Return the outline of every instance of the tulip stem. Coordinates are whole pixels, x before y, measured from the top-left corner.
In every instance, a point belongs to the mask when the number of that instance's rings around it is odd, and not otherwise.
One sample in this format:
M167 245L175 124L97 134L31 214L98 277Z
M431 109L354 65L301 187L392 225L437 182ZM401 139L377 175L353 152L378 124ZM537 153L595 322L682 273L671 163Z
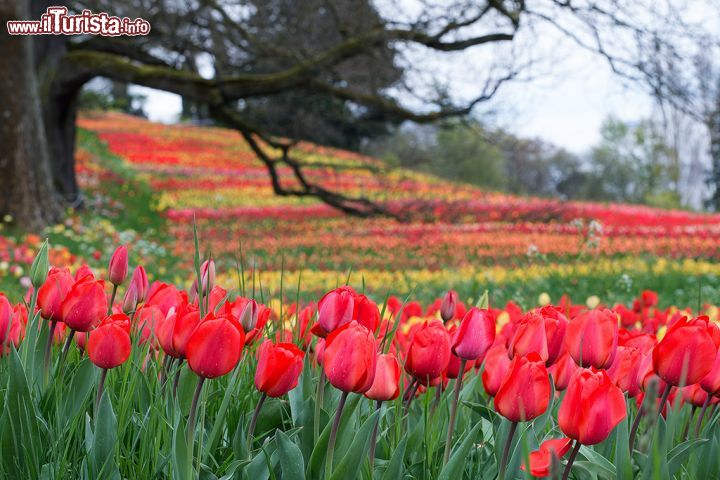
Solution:
M709 393L703 405L695 426L695 430L694 432L696 437L699 436L703 420L712 397Z
M180 376L182 369L182 359L178 359L177 369L175 375L173 385L173 397L177 397L177 391L179 383Z
M195 389L190 411L189 413L187 429L187 440L188 448L192 450L193 446L195 429L195 422L198 403L201 392L205 379L204 377L199 377L199 379Z
M466 359L461 359L459 373L455 383L453 402L451 408L448 428L444 453L444 465L448 462L452 446L452 440L456 418L458 404L459 402L459 398L462 387L463 376L466 363Z
M103 393L105 383L108 370L104 368L102 370L99 382L98 387L97 393L95 401L95 408L96 416L98 410L100 401Z
M412 384L412 386L406 394L407 394L406 405L406 409L409 410L411 403L414 398L416 393L419 388L420 384L420 380L415 380L414 384Z
M332 474L334 449L336 441L337 433L340 422L342 412L349 392L343 392L340 398L335 416L333 422L328 443L325 470L325 480L329 480Z
M572 451L565 469L563 473L562 480L567 480L571 471L574 462L577 455L582 444L578 441L576 441Z
M256 426L258 417L262 407L267 397L267 393L263 393L259 400L252 417L248 430L247 437L248 451L252 453L252 445L254 438L254 433Z
M57 325L56 321L52 320L50 326L48 339L46 343L44 357L44 374L46 381L47 379L49 370L52 345L55 330Z
M511 422L510 428L508 434L505 444L499 468L498 479L500 480L504 480L505 478L507 466L509 459L509 455L512 443L518 424L517 422Z
M118 288L118 286L114 284L113 285L113 286L110 303L109 302L108 308L107 315L111 315L113 306L116 296Z
M378 415L373 431L371 439L369 454L369 461L370 465L371 479L373 476L373 470L375 455L377 439L377 435L380 421L380 415ZM382 401L378 400L376 403L376 410L380 410L382 405Z
M325 379L324 369L321 367L317 387L315 407L314 418L314 440L316 444L318 440L320 432L320 418L322 410L324 393Z
M74 329L70 329L70 332L68 336L64 345L63 349L59 363L58 370L58 376L61 376L64 370L64 366L66 358L70 348L73 338L76 333Z
M635 440L641 419L644 416L645 410L642 404L638 410L637 414L633 422L630 433L629 440L629 450L632 455L634 447Z
M658 420L662 413L662 412L669 397L671 391L672 385L668 384L667 384L661 398L658 410Z
M682 438L684 442L687 438L689 431L690 426L692 422L694 416L698 407L694 405L693 405L691 410L691 414L686 423L681 438Z

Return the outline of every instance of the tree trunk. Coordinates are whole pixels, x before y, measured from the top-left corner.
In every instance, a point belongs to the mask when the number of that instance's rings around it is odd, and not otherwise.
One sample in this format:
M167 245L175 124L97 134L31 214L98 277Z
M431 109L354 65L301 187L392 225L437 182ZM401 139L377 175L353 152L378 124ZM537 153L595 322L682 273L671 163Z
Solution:
M4 180L0 200L0 216L10 215L20 227L37 231L49 224L59 220L61 212L51 180L51 171L40 98L38 78L36 73L33 36L5 36L0 43L0 103L0 178ZM30 19L30 6L28 0L0 0L0 24L4 28L8 20Z

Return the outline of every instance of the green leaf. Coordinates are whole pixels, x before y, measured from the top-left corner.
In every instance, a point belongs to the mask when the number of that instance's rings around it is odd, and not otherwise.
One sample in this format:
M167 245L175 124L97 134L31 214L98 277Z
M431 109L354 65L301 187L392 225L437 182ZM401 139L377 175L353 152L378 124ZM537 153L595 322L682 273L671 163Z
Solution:
M47 277L49 269L48 246L48 240L46 239L41 246L31 265L30 272L30 279L32 284L35 289L39 289L45 281Z
M304 480L304 460L299 447L289 439L287 435L278 429L275 434L275 439L279 453L282 459L280 463L282 468L283 480Z
M580 447L579 453L587 459L593 466L590 470L597 473L601 473L605 476L612 478L616 478L616 468L609 460L590 448L584 445Z
M489 305L489 294L488 290L485 290L483 294L478 300L476 304L476 307L480 309L487 309Z
M403 469L405 452L408 439L408 435L405 435L401 440L393 453L393 454L382 477L382 480L393 480L402 478Z
M90 457L90 463L96 478L109 478L114 475L116 470L115 459L115 447L117 439L117 421L107 392L104 392L99 403L98 410L95 420L95 425L93 442Z
M332 422L328 423L321 433L310 457L307 467L306 478L319 478L323 470ZM346 402L343 412L341 416L340 426L338 430L338 438L344 437L348 422L353 414L358 404L361 397L360 395L351 395Z
M454 480L459 478L463 478L463 472L467 458L481 428L481 423L478 423L467 435L459 446L451 454L449 461L440 472L438 480Z
M615 428L615 464L618 480L622 480L626 479L631 480L633 477L633 470L629 447L628 419L627 415L620 424Z
M185 432L185 423L180 415L178 418L173 429L172 444L173 454L172 459L174 478L181 480L191 480L192 472L188 472L186 466L189 460L189 456L192 455L188 448Z
M479 414L483 418L491 422L493 422L499 419L499 414L495 411L485 405L479 403L464 401L461 404L471 409L475 412Z
M699 438L693 439L681 443L668 452L668 468L671 475L675 475L686 460L688 460L691 454L695 451L697 447L708 442L710 440L703 438Z
M378 420L380 412L376 410L367 418L358 431L354 433L354 437L349 449L333 472L330 480L338 480L356 478L362 464L367 459L369 448L370 438L374 428Z

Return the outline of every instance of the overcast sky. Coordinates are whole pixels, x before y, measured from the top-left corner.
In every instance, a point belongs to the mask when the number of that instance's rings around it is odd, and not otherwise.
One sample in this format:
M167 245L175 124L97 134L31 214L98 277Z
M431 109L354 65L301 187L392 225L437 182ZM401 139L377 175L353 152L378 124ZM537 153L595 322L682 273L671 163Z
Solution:
M532 51L538 64L532 71L532 80L505 84L491 103L477 109L478 117L485 119L485 111L490 109L494 112L489 121L522 136L538 137L577 153L583 153L598 142L600 125L610 115L629 121L636 121L650 116L653 101L637 86L628 86L612 73L606 61L598 56L581 48L553 28L546 25L540 25L537 29L518 40L526 47L523 51ZM442 55L427 62L427 56L422 57L424 73L429 69L434 76L445 80L451 91L460 97L471 98L477 95L487 71L487 65L506 54L500 47L484 46L471 49L460 56ZM148 95L146 110L152 120L174 123L179 116L181 104L178 96L135 86L134 89ZM417 59L411 59L411 64L417 64Z

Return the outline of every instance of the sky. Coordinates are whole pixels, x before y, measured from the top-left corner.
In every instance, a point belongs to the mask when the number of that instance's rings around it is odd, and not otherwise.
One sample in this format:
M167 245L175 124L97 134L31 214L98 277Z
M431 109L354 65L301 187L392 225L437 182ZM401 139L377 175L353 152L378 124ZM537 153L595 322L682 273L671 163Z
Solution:
M609 115L631 122L642 120L651 114L652 100L638 85L627 85L611 72L606 60L580 47L557 32L541 26L531 39L533 50L539 52L541 66L533 72L532 79L504 85L489 105L477 109L477 115L484 120L485 110L494 111L489 121L521 136L540 138L578 154L583 154L599 141L601 124ZM476 95L488 62L504 53L484 47L475 47L461 57L448 56L431 67L437 75L446 80L458 95L470 98ZM180 98L176 95L140 87L133 87L133 91L147 95L146 112L151 120L170 123L177 121L181 107Z

